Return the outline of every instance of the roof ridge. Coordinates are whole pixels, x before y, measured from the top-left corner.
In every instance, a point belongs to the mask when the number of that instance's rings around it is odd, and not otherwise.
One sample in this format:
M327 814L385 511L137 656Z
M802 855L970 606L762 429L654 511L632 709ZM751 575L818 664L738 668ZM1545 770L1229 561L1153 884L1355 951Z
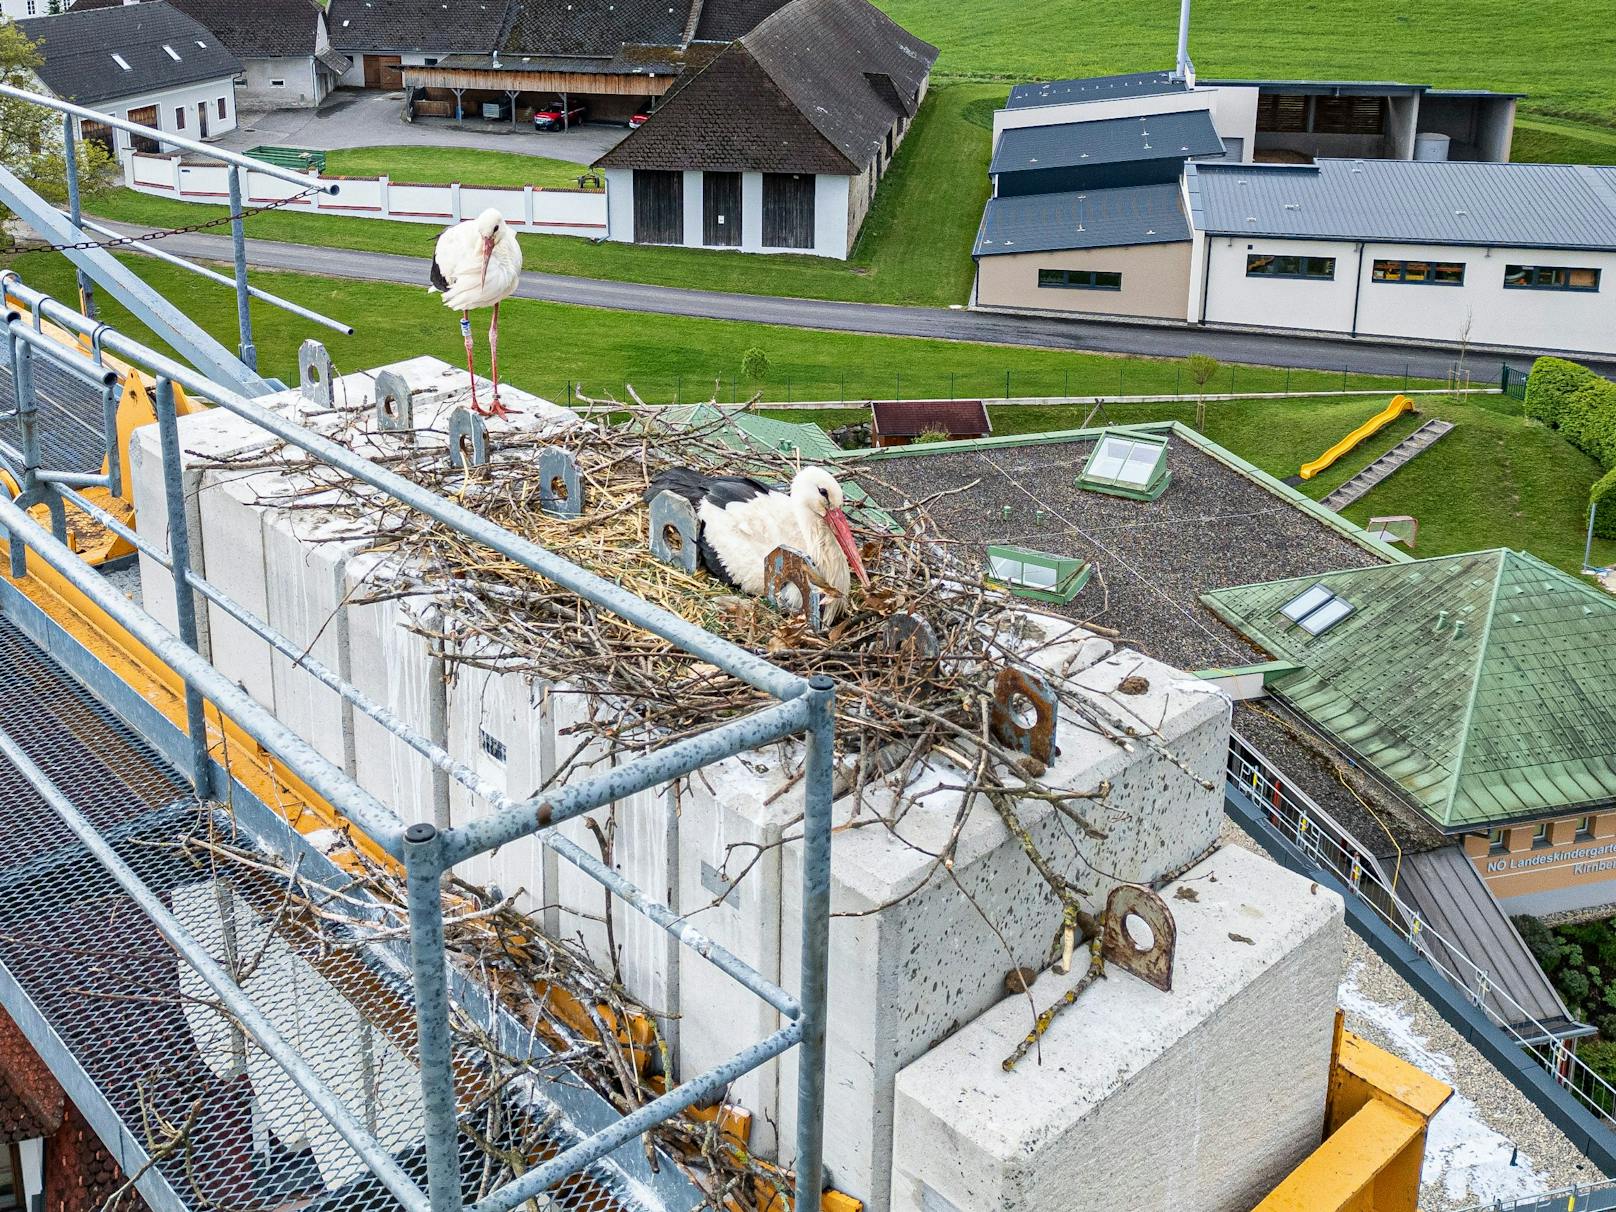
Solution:
M1486 614L1482 624L1482 634L1476 650L1476 660L1469 694L1459 720L1459 747L1454 757L1452 774L1444 798L1447 805L1446 823L1451 822L1454 803L1460 791L1476 705L1486 668L1486 656L1493 634L1493 622L1497 612L1499 591L1511 551L1506 548L1496 548L1489 551L1497 560L1491 593L1488 598Z

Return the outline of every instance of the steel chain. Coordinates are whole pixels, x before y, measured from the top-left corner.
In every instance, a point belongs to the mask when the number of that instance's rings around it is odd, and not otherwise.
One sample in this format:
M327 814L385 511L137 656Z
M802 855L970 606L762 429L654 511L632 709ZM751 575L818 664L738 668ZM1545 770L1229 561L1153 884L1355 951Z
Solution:
M77 243L47 246L45 251L60 252L121 247L143 242L155 242L174 235L196 233L275 210L321 192L322 186L313 186L297 194L256 207L245 208L240 212L185 226L102 240L85 240Z

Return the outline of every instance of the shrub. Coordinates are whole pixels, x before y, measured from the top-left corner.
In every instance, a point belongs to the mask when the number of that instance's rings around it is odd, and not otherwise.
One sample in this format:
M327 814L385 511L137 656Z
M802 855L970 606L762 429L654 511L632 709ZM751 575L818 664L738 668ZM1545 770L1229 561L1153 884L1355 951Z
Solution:
M1525 413L1551 426L1558 426L1560 410L1567 397L1589 382L1598 378L1593 372L1577 363L1554 357L1540 357L1534 363L1528 379L1524 404Z
M1557 427L1572 444L1592 457L1606 468L1616 467L1616 383L1596 378L1579 387L1563 400L1560 406Z
M1596 483L1591 490L1591 503L1594 508L1594 533L1601 538L1616 539L1616 466Z
M1616 1084L1616 1043L1601 1041L1580 1044L1577 1049L1577 1056L1597 1074L1608 1082Z

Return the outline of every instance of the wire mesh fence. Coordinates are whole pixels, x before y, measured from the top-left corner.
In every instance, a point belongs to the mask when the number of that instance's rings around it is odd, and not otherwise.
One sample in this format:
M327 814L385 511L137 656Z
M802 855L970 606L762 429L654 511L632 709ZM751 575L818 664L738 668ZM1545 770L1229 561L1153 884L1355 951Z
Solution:
M1182 360L1074 357L1070 367L1028 368L1009 367L773 367L765 374L748 376L737 367L704 374L622 373L606 378L524 382L528 389L559 403L573 404L578 397L630 399L630 388L648 403L744 402L756 396L773 405L809 403L857 406L872 400L912 400L957 399L994 401L1135 396L1192 400L1202 394L1213 396L1312 393L1388 392L1443 387L1443 380L1420 379L1407 364L1400 374L1370 375L1344 366L1337 371L1221 364L1204 384L1198 384ZM1497 368L1476 367L1468 380L1474 388L1485 388L1497 383Z
M138 1165L126 1154L124 1182L161 1180L183 1207L239 1212L292 1206L343 1212L397 1210L401 1205L292 1080L215 997L188 954L181 954L14 764L0 762L0 824L9 848L0 882L0 964L80 1067L87 1085L66 1090L76 1105L105 1102L145 1157ZM9 623L0 620L0 725L212 960L217 961L324 1084L419 1184L425 1182L424 1126L410 986L394 950L405 931L404 919L338 880L319 881L259 846L223 805L199 803L163 761ZM462 1106L461 1166L465 1198L474 1201L571 1143L567 1127L542 1095L537 1077L573 1080L554 1059L510 1056L476 1022L462 1021L455 1063ZM584 1171L549 1191L540 1207L593 1212L626 1206L597 1174ZM127 1189L100 1192L107 1208L122 1205Z

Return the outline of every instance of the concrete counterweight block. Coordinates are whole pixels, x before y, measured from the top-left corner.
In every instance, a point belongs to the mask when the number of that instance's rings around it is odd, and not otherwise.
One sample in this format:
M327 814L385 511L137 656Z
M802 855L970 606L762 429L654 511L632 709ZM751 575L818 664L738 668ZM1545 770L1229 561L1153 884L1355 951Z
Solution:
M1166 994L1125 973L1110 971L1054 1020L1038 1048L1007 1074L1001 1064L1029 1029L1032 1014L1024 996L1008 997L902 1071L898 1076L891 1212L1112 1212L1117 1206L1243 1212L1253 1206L1319 1144L1330 1065L1344 916L1341 898L1247 850L1225 846L1162 891L1179 930L1172 991ZM1031 989L1039 1010L1051 1005L1081 976L1081 965L1068 978L1046 973Z

